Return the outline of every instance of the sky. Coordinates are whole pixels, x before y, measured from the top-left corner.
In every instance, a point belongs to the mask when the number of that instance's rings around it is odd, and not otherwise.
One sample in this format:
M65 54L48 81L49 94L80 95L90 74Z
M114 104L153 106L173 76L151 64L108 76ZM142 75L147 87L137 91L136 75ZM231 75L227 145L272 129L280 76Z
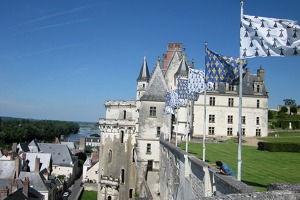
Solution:
M105 117L105 100L131 100L136 98L136 81L143 62L143 57L146 56L150 73L153 69L158 57L167 52L167 42L181 42L185 48L189 61L194 60L196 69L204 69L204 43L208 42L208 48L223 55L239 57L240 0L166 0L162 1L154 0L49 0L1 0L0 8L0 116L53 120L97 122L100 118ZM265 71L265 81L269 97L269 109L275 109L279 105L284 104L283 99L293 99L300 105L299 83L300 65L300 56L284 57L252 58L247 60L252 74L256 74L258 68L263 67ZM244 14L300 21L300 0L283 1L265 0L244 0Z

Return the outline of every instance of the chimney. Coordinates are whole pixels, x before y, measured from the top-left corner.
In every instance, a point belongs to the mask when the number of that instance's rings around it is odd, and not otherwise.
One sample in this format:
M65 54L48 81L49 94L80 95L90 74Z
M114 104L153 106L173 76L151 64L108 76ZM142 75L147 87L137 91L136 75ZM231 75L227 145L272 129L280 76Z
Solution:
M98 162L99 160L99 152L93 152L92 155L92 157L91 161L92 159L92 164L94 164Z
M17 143L13 143L12 146L12 152L18 153L17 152Z
M60 142L58 137L55 137L55 144L60 144Z
M24 167L26 159L26 154L25 151L22 155L22 164Z
M61 140L65 140L65 139L64 135L61 135L60 138Z
M20 168L21 168L20 157L18 156L16 156L15 161L16 176L17 180L19 178Z
M9 194L9 190L7 186L6 187L1 189L1 200L5 199L8 195Z
M16 191L18 188L18 180L17 179L13 179L12 182L12 192L11 190L12 193Z
M260 79L258 80L264 81L264 70L260 65L260 67L257 71L257 77Z
M23 194L27 197L28 197L29 189L29 178L27 177L26 176L23 182Z
M246 68L246 74L245 75L246 83L250 83L250 68Z
M35 165L34 172L38 173L40 170L40 158L36 157L35 160Z

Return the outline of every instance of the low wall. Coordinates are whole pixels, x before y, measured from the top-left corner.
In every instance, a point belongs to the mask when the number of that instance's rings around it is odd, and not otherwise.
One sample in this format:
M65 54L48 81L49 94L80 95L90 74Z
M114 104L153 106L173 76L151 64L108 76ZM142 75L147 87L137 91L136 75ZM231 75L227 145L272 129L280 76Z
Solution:
M160 194L161 200L170 199L178 200L191 199L201 199L204 197L221 196L229 194L244 193L251 193L257 191L250 187L232 177L215 173L217 169L213 167L209 169L207 163L189 154L177 147L161 139L160 144Z

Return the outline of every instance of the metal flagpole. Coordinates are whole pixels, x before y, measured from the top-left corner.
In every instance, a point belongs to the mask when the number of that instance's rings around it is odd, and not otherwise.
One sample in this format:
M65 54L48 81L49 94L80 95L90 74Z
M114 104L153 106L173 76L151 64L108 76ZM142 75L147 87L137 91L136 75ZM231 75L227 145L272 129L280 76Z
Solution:
M202 159L205 163L206 157L206 91L207 87L206 86L207 86L205 80L204 82L205 86L204 87L205 87L204 92L204 112L203 127L203 159ZM207 42L205 42L205 53L204 53L206 57L207 47Z
M239 64L239 71L240 69L239 78L239 114L238 131L238 174L237 178L240 182L241 181L241 177L242 159L242 135L241 131L242 113L242 72L243 74L242 69L243 63L241 59L240 59ZM241 20L243 16L243 0L240 1L241 9ZM240 57L241 58L241 54Z
M186 110L187 108L186 113L186 152L188 152L188 139L189 125L189 98L187 101L187 105Z
M175 137L176 135L175 143L177 147L178 141L177 140L178 126L178 107L176 104L176 109L177 107L176 112L177 110L176 115L176 132Z
M171 142L171 138L172 128L172 113L170 113L170 121L169 134L169 144Z

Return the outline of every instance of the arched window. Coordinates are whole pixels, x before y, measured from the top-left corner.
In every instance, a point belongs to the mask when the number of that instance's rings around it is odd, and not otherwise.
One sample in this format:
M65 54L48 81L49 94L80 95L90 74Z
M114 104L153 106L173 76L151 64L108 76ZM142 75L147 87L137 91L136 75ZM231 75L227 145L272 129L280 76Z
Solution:
M111 163L112 161L112 150L109 150L108 157L108 163Z
M121 133L120 137L122 137L120 139L121 143L124 143L124 131L122 129Z
M133 189L130 189L129 192L129 198L132 198L133 194Z
M121 183L124 183L125 181L125 170L123 168L121 171Z
M108 200L111 200L112 199L111 196L108 196Z

